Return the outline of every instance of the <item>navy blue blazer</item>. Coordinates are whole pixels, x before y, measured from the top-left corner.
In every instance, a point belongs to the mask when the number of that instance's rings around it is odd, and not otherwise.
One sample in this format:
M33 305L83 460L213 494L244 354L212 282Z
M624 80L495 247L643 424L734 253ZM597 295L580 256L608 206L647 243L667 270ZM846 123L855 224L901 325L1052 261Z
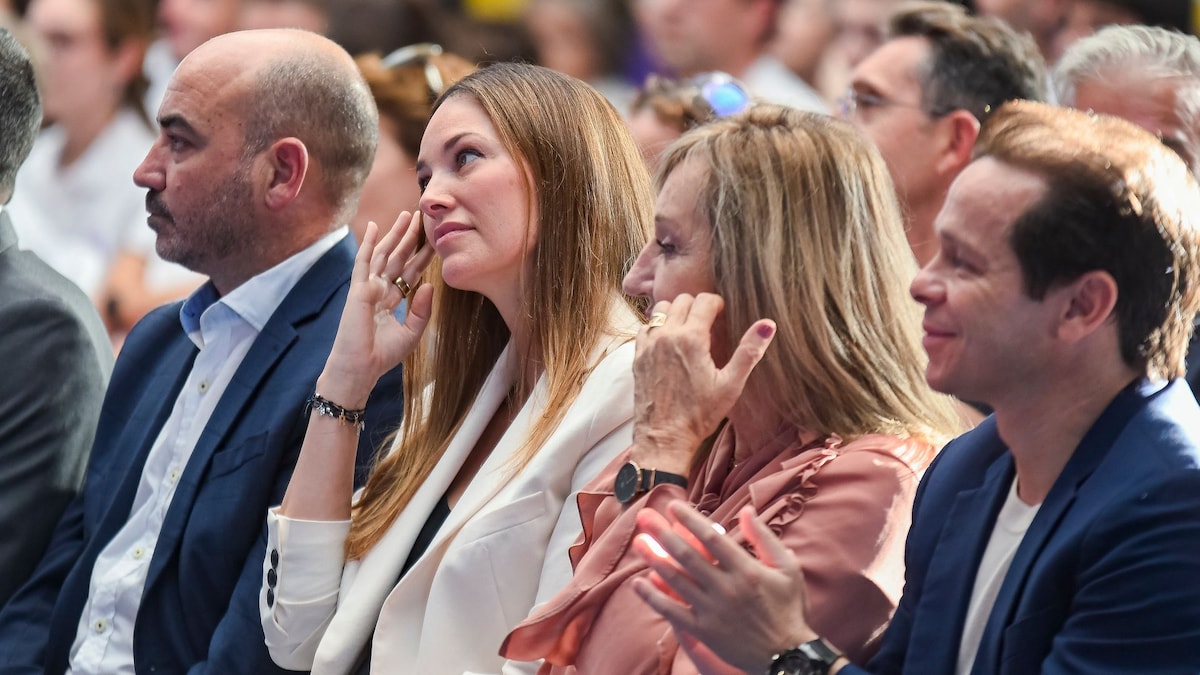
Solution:
M247 674L283 673L269 658L258 616L258 598L265 548L266 508L280 502L295 464L307 424L305 405L332 345L348 289L355 246L349 235L322 257L295 285L257 337L215 409L192 454L169 507L149 569L133 635L136 672ZM198 352L179 323L180 302L153 311L127 336L105 398L83 492L69 505L35 574L0 613L0 674L64 673L88 592L92 569L98 554L127 520L146 459ZM367 431L360 438L360 467L402 415L399 367L379 381L368 406Z
M1200 673L1200 408L1185 382L1178 380L1166 385L1138 381L1119 394L1088 432L1046 498L1016 552L985 629L972 673L1014 675L1084 673L1189 674ZM947 446L926 473L915 499L913 524L907 543L905 592L869 671L876 674L953 675L963 627L978 565L1014 476L1013 460L997 433L994 418L988 420ZM864 672L856 667L847 667L844 675Z

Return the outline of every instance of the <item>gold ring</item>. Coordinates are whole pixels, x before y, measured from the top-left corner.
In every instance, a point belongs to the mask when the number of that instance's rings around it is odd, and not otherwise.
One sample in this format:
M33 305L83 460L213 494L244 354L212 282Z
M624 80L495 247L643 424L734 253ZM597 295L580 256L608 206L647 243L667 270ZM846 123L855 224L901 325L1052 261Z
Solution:
M651 316L647 324L647 328L650 329L663 326L667 320L667 314L660 312L654 312Z
M411 293L412 289L410 285L404 280L402 276L398 276L394 283L404 297L408 297Z

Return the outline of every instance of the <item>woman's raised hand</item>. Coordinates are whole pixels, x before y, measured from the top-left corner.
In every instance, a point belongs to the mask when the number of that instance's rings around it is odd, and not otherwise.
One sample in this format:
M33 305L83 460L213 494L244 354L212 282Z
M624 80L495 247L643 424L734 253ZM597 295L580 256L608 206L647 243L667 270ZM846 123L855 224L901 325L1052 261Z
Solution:
M635 404L633 460L641 466L685 474L692 456L703 440L713 433L738 400L750 373L762 357L775 334L775 323L767 318L755 322L745 333L725 366L718 368L711 354L711 327L725 304L719 295L702 293L697 296L682 294L673 301L656 303L649 324L639 332L634 366Z
M432 286L418 281L435 254L430 245L419 246L423 216L404 211L398 217L390 231L378 240L378 229L374 222L368 224L354 264L349 292L337 334L324 370L318 381L318 392L341 405L350 408L363 408L377 380L398 364L415 349L428 322L432 305ZM401 289L410 286L411 295L404 321L396 320L395 311L403 297Z

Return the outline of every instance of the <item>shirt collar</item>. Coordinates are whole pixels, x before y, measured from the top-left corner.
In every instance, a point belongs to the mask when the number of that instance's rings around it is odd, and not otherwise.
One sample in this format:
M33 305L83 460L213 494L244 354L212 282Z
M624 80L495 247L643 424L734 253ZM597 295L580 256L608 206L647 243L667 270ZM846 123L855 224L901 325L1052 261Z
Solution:
M255 332L261 332L272 315L303 274L319 259L347 235L348 227L342 226L324 236L313 244L269 269L251 278L221 298L211 281L204 283L186 299L180 310L180 321L185 331L198 347L203 347L203 339L200 334L201 328L201 317L215 305L221 304L254 328Z

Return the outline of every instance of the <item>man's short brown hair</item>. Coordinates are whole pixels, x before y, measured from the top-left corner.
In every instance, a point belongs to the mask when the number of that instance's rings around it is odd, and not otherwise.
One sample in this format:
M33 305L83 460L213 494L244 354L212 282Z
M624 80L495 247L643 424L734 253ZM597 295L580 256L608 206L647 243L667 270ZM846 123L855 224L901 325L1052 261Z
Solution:
M1119 118L1027 102L1015 102L1001 107L983 127L975 147L975 157L989 157L1040 176L1047 184L1046 194L1013 222L1007 237L1021 266L1025 292L1034 299L1042 299L1048 290L1096 269L1108 273L1117 283L1118 297L1114 311L1122 359L1151 378L1179 377L1185 373L1184 359L1200 299L1200 188L1181 159L1144 129Z

